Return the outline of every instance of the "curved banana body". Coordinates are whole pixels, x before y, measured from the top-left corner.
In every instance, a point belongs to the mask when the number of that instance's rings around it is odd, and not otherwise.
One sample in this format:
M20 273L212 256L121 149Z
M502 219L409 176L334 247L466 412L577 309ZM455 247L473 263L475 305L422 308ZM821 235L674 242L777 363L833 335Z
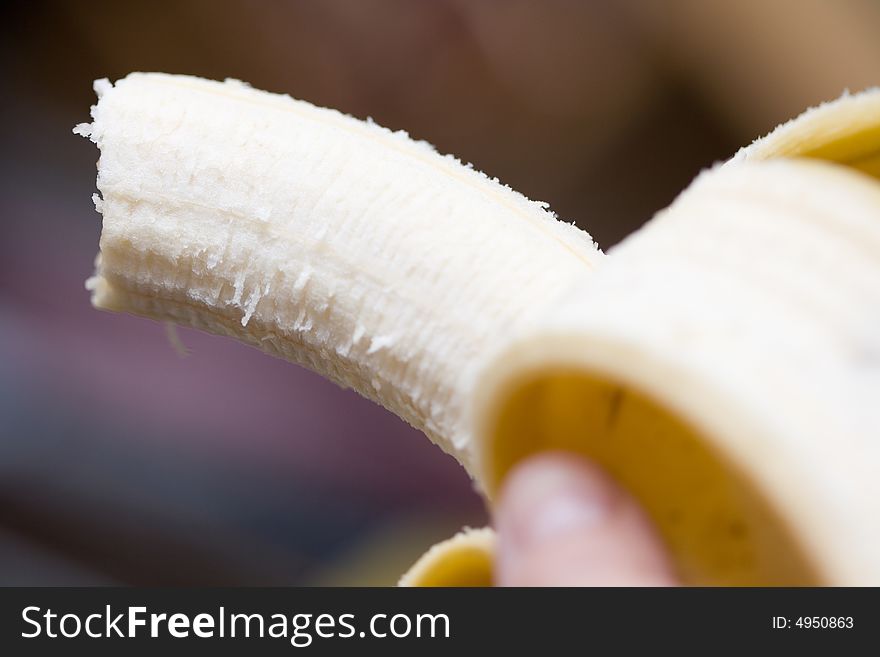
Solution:
M590 273L603 256L587 234L556 219L542 204L533 202L461 163L399 133L288 97L257 91L235 80L221 83L183 76L135 73L115 84L98 80L92 124L77 127L100 147L97 206L104 217L96 275L88 282L95 307L165 320L236 338L312 370L387 407L470 468L470 434L462 415L481 359L502 336L511 336L539 318L573 282Z
M703 584L880 584L880 320L880 181L880 91L847 97L807 113L698 178L688 191L604 259L589 237L519 195L400 133L242 85L155 74L134 74L114 85L99 81L93 124L77 127L101 148L98 183L104 225L97 271L89 283L95 305L230 335L358 390L403 417L463 463L491 499L510 467L531 452L559 447L585 453L600 462L643 502L675 555L684 581ZM406 585L491 582L492 532L484 530L462 534L432 550L402 579Z

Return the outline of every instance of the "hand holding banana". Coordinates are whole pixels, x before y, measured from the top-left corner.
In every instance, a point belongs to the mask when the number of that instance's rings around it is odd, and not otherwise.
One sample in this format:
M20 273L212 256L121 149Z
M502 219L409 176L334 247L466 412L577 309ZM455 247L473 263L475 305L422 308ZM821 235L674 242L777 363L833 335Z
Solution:
M880 90L847 97L809 111L698 178L673 204L605 257L586 234L497 182L403 134L233 81L221 83L182 76L134 73L114 84L98 80L92 123L76 127L101 150L95 202L104 219L96 274L88 282L94 305L231 336L353 388L402 417L462 463L491 503L513 467L529 455L561 449L580 453L597 462L642 504L673 555L677 576L690 584L880 584L880 193ZM494 545L492 531L475 529L434 547L404 576L402 584L490 584Z

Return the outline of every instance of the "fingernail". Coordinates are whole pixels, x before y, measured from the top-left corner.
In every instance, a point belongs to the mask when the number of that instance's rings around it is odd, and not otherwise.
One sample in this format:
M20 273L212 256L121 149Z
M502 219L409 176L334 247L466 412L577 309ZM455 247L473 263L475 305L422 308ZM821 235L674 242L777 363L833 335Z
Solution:
M597 468L576 457L568 455L547 455L523 465L511 475L503 492L497 520L499 532L504 534L509 546L517 550L529 550L571 532L580 532L600 526L609 515L614 496L609 480Z

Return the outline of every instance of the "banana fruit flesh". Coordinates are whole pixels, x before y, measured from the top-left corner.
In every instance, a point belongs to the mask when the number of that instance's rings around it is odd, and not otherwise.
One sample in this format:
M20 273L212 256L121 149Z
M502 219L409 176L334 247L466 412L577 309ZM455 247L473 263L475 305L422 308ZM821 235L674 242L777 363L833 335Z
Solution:
M401 133L230 81L219 83L181 76L133 74L113 85L99 80L92 123L76 127L100 147L97 208L104 215L99 260L89 286L95 307L170 321L233 337L311 369L380 403L421 430L464 465L490 500L510 467L531 452L555 448L574 449L599 461L641 500L661 531L687 584L879 584L880 566L880 368L880 92L866 92L811 110L702 176L668 208L605 257L586 234L555 219L545 208ZM469 531L433 548L401 581L403 585L482 584L491 582L492 531Z
M591 271L604 257L587 234L556 218L541 205L407 136L281 95L257 91L238 81L221 83L183 76L134 73L114 84L98 80L92 123L76 127L100 147L97 206L104 218L96 274L88 283L95 307L168 321L235 338L310 369L385 406L417 428L470 469L470 436L462 415L481 359L502 336L512 335L539 319L569 287Z

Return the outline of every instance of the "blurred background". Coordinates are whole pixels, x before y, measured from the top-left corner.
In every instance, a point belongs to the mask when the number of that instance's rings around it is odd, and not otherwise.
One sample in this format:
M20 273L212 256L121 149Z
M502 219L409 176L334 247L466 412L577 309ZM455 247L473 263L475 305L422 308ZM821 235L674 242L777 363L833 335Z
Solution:
M256 86L348 112L429 141L535 199L546 200L563 219L574 220L607 249L663 207L700 171L803 109L844 92L880 84L880 3L875 0L688 0L607 2L598 0L352 0L294 1L220 0L3 3L0 76L5 90L0 124L0 585L137 584L146 585L391 584L427 546L466 525L486 524L485 509L459 466L396 417L315 375L225 339L182 330L190 356L178 357L159 323L92 311L82 283L91 272L101 226L92 204L97 152L91 143L70 133L94 101L91 80L141 70L241 78Z

